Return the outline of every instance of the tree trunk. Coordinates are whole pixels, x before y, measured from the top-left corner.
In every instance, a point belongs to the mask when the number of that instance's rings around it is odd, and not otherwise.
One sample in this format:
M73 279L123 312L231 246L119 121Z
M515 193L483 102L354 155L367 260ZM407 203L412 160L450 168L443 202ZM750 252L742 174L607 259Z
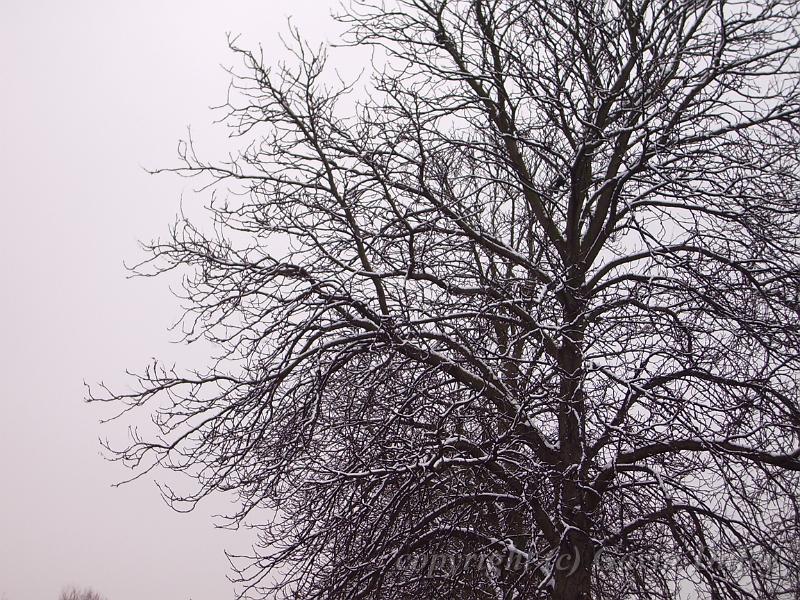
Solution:
M570 268L567 288L562 296L564 329L558 361L561 372L559 423L559 440L561 453L560 478L560 493L561 517L570 529L565 532L556 562L552 598L556 600L586 600L590 599L591 571L594 554L592 543L588 536L591 529L590 519L586 512L584 494L577 469L583 458L583 446L585 442L585 414L583 348L586 305L580 291L584 282L584 273L575 268Z
M591 575L594 553L589 543L573 542L568 542L563 547L557 560L552 596L552 600L589 600L591 596Z

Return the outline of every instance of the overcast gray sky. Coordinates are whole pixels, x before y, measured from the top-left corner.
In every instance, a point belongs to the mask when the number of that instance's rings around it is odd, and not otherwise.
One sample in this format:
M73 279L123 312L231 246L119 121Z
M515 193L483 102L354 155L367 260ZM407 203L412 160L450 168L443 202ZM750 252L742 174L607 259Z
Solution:
M179 515L166 508L149 480L113 490L109 485L127 475L122 468L101 459L97 437L109 433L97 424L102 411L82 403L84 381L123 385L123 369L142 367L150 356L185 358L186 353L169 344L166 328L179 312L164 280L126 280L122 261L138 258L136 241L163 233L190 182L170 177L148 177L140 167L172 165L177 141L191 124L201 143L213 117L206 107L224 99L228 77L218 65L232 63L225 42L225 31L242 32L245 44L263 43L268 56L282 53L277 37L290 13L307 36L320 41L333 36L329 0L176 0L124 2L120 0L29 0L22 2L3 1L0 23L0 167L2 208L0 246L2 341L0 348L2 382L0 428L0 600L55 600L64 584L90 585L112 600L215 600L233 597L222 548L242 546L239 538L212 528L209 514L221 506L206 506L193 515Z

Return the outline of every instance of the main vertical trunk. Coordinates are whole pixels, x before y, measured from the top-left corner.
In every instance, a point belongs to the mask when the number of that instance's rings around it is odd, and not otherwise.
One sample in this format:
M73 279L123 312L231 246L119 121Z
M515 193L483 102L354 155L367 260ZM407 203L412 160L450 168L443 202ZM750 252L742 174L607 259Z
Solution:
M585 433L586 401L584 390L584 364L583 347L586 324L585 317L586 304L583 296L584 274L578 269L573 267L568 271L567 284L561 298L563 313L562 337L558 357L560 379L558 421L559 427L560 461L557 488L559 492L559 517L565 528L555 565L552 596L553 600L590 600L591 576L594 553L591 538L591 520L587 512L580 472L586 445Z
M576 536L566 536L565 543L562 547L559 557L557 558L553 589L551 596L553 600L591 600L591 580L592 564L594 556L591 545L582 541L569 539Z

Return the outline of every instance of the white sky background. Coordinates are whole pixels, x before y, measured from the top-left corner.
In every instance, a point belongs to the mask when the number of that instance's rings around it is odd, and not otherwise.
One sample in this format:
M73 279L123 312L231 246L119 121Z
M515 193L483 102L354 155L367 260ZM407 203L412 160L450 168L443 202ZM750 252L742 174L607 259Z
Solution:
M190 516L173 513L163 504L150 478L116 490L109 486L129 473L101 458L98 437L114 433L97 423L103 411L83 403L83 381L125 385L124 368L140 369L151 356L186 358L187 352L167 342L175 337L165 330L179 312L165 280L127 280L122 262L140 258L136 241L163 234L177 210L181 191L191 191L192 182L168 176L150 177L139 166L173 166L177 142L190 123L201 148L213 151L210 106L224 100L228 77L218 65L235 61L226 48L225 31L242 32L245 45L263 44L267 55L283 53L276 33L284 32L289 13L307 38L318 41L334 37L334 25L328 17L333 0L169 0L2 1L0 15L0 293L0 377L0 600L55 600L63 585L89 585L113 600L220 600L233 597L223 548L242 548L240 535L214 530L209 515L225 505L206 506Z

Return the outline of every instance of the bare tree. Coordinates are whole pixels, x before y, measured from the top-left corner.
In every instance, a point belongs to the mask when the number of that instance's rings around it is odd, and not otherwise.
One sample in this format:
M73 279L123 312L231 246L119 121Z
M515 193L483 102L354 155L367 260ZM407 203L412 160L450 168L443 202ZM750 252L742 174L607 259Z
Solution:
M137 392L94 394L92 398L152 407L160 435L135 439L117 455L143 474L156 466L191 474L197 487L163 491L171 502L189 506L215 491L234 491L241 502L232 523L265 521L255 555L233 559L245 594L257 597L348 598L677 598L775 598L780 586L752 561L740 570L718 556L773 556L790 565L798 533L800 288L798 5L790 0L353 0L338 18L350 28L344 43L374 46L376 61L369 83L332 83L325 66L328 50L313 50L295 34L295 63L269 66L261 56L231 44L241 60L225 110L242 152L218 163L198 157L191 140L182 146L180 172L217 189L209 206L214 230L182 217L137 270L145 275L185 268L186 339L206 338L220 348L211 367L180 373L155 363L139 375Z
M105 600L105 598L90 588L81 589L74 587L63 589L59 597L59 600Z

